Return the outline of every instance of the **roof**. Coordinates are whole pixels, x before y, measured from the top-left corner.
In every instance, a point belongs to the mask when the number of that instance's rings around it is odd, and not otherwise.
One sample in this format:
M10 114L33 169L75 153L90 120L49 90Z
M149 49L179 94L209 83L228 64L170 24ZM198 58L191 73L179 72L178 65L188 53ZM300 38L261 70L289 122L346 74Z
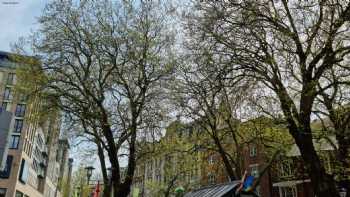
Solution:
M336 147L337 149L338 144L336 139L335 136L329 136L328 138L314 139L313 140L313 144L315 148L316 151L333 151ZM301 155L300 150L296 144L293 144L293 145L287 154L288 157L294 157L299 156Z
M22 55L17 54L3 51L0 51L0 67L11 68L16 68L19 64L17 63L23 61L17 58L17 57L35 59L33 60L38 60L38 58L37 57ZM15 61L14 58L14 57L16 57Z
M233 181L235 182L231 182L223 184L210 186L198 189L190 192L184 195L186 196L183 197L222 197L227 194L233 192L234 188L241 182L237 181Z
M1 51L0 52L0 67L5 67L9 68L13 67L13 64L11 63L10 56L11 54L7 52Z

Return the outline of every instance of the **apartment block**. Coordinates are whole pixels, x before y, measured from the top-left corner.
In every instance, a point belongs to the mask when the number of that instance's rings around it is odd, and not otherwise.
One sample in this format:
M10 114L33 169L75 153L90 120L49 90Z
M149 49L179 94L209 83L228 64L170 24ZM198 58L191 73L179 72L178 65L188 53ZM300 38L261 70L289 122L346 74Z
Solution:
M19 82L16 74L19 67L26 66L25 62L15 61L15 55L5 52L0 52L0 104L1 110L11 115L10 122L6 128L2 128L1 132L6 133L7 139L0 139L0 150L3 149L4 167L0 172L0 197L58 197L62 196L59 181L64 172L61 171L69 169L63 167L68 161L68 152L69 146L62 146L60 142L60 123L59 112L55 113L50 112L44 120L37 121L33 119L42 103L47 102L42 100L36 99L35 95L30 95L35 98L28 102L28 96L18 91ZM6 120L0 120L1 122Z

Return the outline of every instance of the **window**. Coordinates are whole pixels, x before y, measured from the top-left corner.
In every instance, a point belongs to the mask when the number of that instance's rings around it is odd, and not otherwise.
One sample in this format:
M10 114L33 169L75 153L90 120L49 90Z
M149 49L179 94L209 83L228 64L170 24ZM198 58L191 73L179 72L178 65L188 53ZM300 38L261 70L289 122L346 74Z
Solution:
M38 173L39 169L39 166L37 161L35 160L37 159L33 159L32 167L34 170L34 171Z
M9 102L3 102L2 105L2 109L4 109L6 111L11 111L11 103Z
M251 176L258 177L259 177L259 167L258 169L259 165L257 164L252 164L254 165L250 165L251 171L250 172Z
M161 182L161 175L160 170L157 170L156 173L156 181Z
M0 197L6 197L6 195L7 189L3 188L0 188Z
M216 179L214 174L210 173L208 173L208 183L211 184L215 184L215 179Z
M13 157L12 155L8 155L7 158L4 170L2 171L0 171L0 178L8 178L10 177L11 169L12 165Z
M254 144L251 148L250 146L250 152L249 150L250 157L256 157L257 155L257 148Z
M28 96L26 94L22 93L19 95L19 102L23 102L22 103L27 101L28 100Z
M16 193L15 197L23 197L23 193L17 190Z
M23 158L21 164L20 168L19 181L23 182L21 183L25 183L27 182L28 174L28 167L27 163Z
M10 140L9 147L11 149L18 149L19 142L20 140L20 136L16 135L12 135Z
M215 164L214 163L214 155L210 155L208 158L208 163L211 165Z
M25 113L25 107L27 107L23 104L17 104L15 114L15 116L20 117L24 117Z
M279 175L282 177L288 177L293 175L291 165L289 161L283 161L280 165L281 174Z
M37 143L39 147L42 147L43 145L43 140L41 136L39 134L37 137Z
M7 87L6 87L4 91L3 100L11 100L12 98L12 93L11 88Z
M9 85L13 85L15 81L15 74L13 73L9 73L7 77L7 84Z
M3 111L4 110L7 111L7 102L3 102L1 107Z
M282 194L281 197L297 197L297 192L296 187L280 187L280 193Z
M261 192L260 185L256 187L255 192L258 196L261 196Z
M19 119L15 119L14 128L13 132L16 133L21 133L23 126L23 120Z

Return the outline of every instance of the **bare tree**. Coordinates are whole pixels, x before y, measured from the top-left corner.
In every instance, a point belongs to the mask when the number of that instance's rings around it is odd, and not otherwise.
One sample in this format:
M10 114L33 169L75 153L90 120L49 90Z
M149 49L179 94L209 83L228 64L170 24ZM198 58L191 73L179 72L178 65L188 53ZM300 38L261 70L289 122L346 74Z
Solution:
M340 67L336 69L334 68L329 70L324 77L324 80L318 84L318 89L321 90L319 95L316 100L315 114L318 116L325 134L331 136L335 136L337 143L332 145L339 151L336 152L337 164L334 171L334 175L341 184L341 186L346 188L349 192L350 186L350 181L347 173L350 162L350 128L349 130L350 122L350 113L349 102L350 96L348 91L350 83L348 76L349 76L349 69ZM328 140L332 143L331 139Z
M348 59L350 51L349 38L350 1L345 0L337 0L289 1L285 0L277 1L270 0L246 1L207 1L195 2L195 10L190 15L188 30L196 41L198 48L208 48L214 51L224 61L231 64L226 69L239 76L244 76L258 81L266 87L273 91L279 102L281 111L287 122L289 130L300 150L313 186L316 195L322 197L338 195L335 184L334 178L327 174L312 142L313 134L310 124L316 97L323 92L323 88L319 89L318 84L322 82L326 74L330 69L348 66Z
M204 49L206 51L205 56L198 56L189 51L189 55L185 58L185 62L181 68L179 66L177 78L174 82L173 93L173 99L179 110L197 126L199 132L205 132L198 135L207 136L209 141L204 140L200 147L209 150L217 152L220 156L224 164L227 173L231 180L239 179L243 172L243 162L242 158L243 148L246 142L243 135L238 132L238 126L239 122L235 117L235 111L240 102L245 96L247 88L249 88L249 84L231 77L227 74L220 71L220 67L214 64L213 57L208 50ZM238 80L241 84L236 84Z
M112 168L111 179L111 186L114 192L113 196L123 197L129 195L135 169L137 153L136 142L141 131L145 132L156 126L162 115L160 108L161 85L171 75L173 64L172 51L173 37L171 32L167 28L168 22L167 3L160 1L66 1L53 1L46 6L43 15L39 18L40 30L34 33L30 41L34 54L41 58L43 66L42 70L47 74L47 78L41 87L49 97L57 98L54 104L71 118L72 123L77 124L92 140L97 146L102 168L104 181L107 181L106 167L104 161L104 151ZM122 180L121 162L127 165L125 178ZM108 187L107 193L112 190ZM119 158L121 154L125 158Z

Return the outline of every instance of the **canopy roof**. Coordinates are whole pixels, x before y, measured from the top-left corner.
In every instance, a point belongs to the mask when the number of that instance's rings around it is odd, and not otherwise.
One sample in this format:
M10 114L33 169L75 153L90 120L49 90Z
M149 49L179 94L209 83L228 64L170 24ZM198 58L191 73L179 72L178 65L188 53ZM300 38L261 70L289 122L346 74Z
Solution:
M231 193L233 197L234 190L237 186L239 183L239 181L233 181L235 182L230 182L223 184L210 186L198 189L190 192L184 195L186 196L183 197L223 197L230 196Z

